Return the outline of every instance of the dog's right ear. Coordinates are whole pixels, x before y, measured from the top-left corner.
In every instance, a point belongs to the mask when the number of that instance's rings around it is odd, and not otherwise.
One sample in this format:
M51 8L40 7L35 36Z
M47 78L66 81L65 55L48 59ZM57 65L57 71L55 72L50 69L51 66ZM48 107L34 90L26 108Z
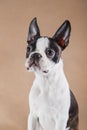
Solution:
M29 28L28 36L27 41L28 42L33 40L38 37L40 37L40 31L37 23L37 19L35 17L31 22Z

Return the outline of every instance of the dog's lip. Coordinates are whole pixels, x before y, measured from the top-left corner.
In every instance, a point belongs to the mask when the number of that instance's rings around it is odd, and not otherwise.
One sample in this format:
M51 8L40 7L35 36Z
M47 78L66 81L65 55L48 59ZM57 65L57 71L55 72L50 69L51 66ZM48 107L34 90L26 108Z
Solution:
M44 70L43 73L47 74L49 71L50 70Z
M29 67L26 69L28 70L33 67L36 71L36 69L37 67L40 71L41 67L40 69L40 64L38 62L34 61L31 60L29 63Z
M29 63L29 67L33 66L31 65L35 65L35 64L33 61Z
M44 69L42 70L39 64L39 63L32 61L30 61L27 66L25 63L25 65L27 70L30 70L31 67L35 68L33 69L37 68L43 72L45 74L46 74L50 71L48 69L46 70Z
M29 67L27 67L27 70L29 70Z

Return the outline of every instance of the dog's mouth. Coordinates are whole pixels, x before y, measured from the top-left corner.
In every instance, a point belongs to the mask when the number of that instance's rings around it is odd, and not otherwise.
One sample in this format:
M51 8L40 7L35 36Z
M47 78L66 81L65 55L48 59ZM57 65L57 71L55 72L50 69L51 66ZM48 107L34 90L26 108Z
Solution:
M30 71L37 71L35 72L39 71L38 72L40 71L42 74L47 75L49 72L49 70L45 68L43 70L43 67L41 67L40 63L36 61L32 60L28 61L30 62L27 61L25 65L27 70Z
M48 74L49 70L45 70L41 72L45 73L43 74Z
M38 62L36 61L30 61L29 66L30 67L36 67L40 68L40 66Z
M27 68L26 66L27 70L31 70L34 69L34 71L38 71L36 70L42 71L43 74L48 74L49 70L44 70L46 69L42 70L39 63L37 62L30 61L28 66Z
M29 63L28 67L27 68L28 71L30 68L36 68L40 69L40 66L38 62L31 60Z

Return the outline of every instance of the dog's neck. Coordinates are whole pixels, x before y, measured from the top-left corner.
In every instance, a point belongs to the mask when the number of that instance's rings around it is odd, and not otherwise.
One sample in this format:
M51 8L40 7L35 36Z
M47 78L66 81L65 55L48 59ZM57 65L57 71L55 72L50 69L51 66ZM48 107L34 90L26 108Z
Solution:
M42 75L35 73L36 78L35 79L35 84L41 85L41 88L43 85L43 88L47 86L52 86L57 85L59 84L57 83L62 84L62 79L64 83L64 80L66 85L66 80L63 69L63 62L61 58L59 62L59 63L55 65L52 71L48 73L50 74L46 75Z

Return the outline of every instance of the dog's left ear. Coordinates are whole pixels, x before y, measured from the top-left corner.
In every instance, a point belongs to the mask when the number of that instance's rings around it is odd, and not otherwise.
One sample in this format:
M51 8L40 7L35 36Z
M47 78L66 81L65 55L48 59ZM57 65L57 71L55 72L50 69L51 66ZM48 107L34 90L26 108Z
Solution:
M38 37L40 37L40 31L37 23L37 19L35 17L31 22L29 28L28 36L27 41L31 41Z
M69 21L67 19L60 27L57 31L53 37L54 41L55 39L56 41L61 48L63 51L69 43L69 39L71 30L71 26Z

